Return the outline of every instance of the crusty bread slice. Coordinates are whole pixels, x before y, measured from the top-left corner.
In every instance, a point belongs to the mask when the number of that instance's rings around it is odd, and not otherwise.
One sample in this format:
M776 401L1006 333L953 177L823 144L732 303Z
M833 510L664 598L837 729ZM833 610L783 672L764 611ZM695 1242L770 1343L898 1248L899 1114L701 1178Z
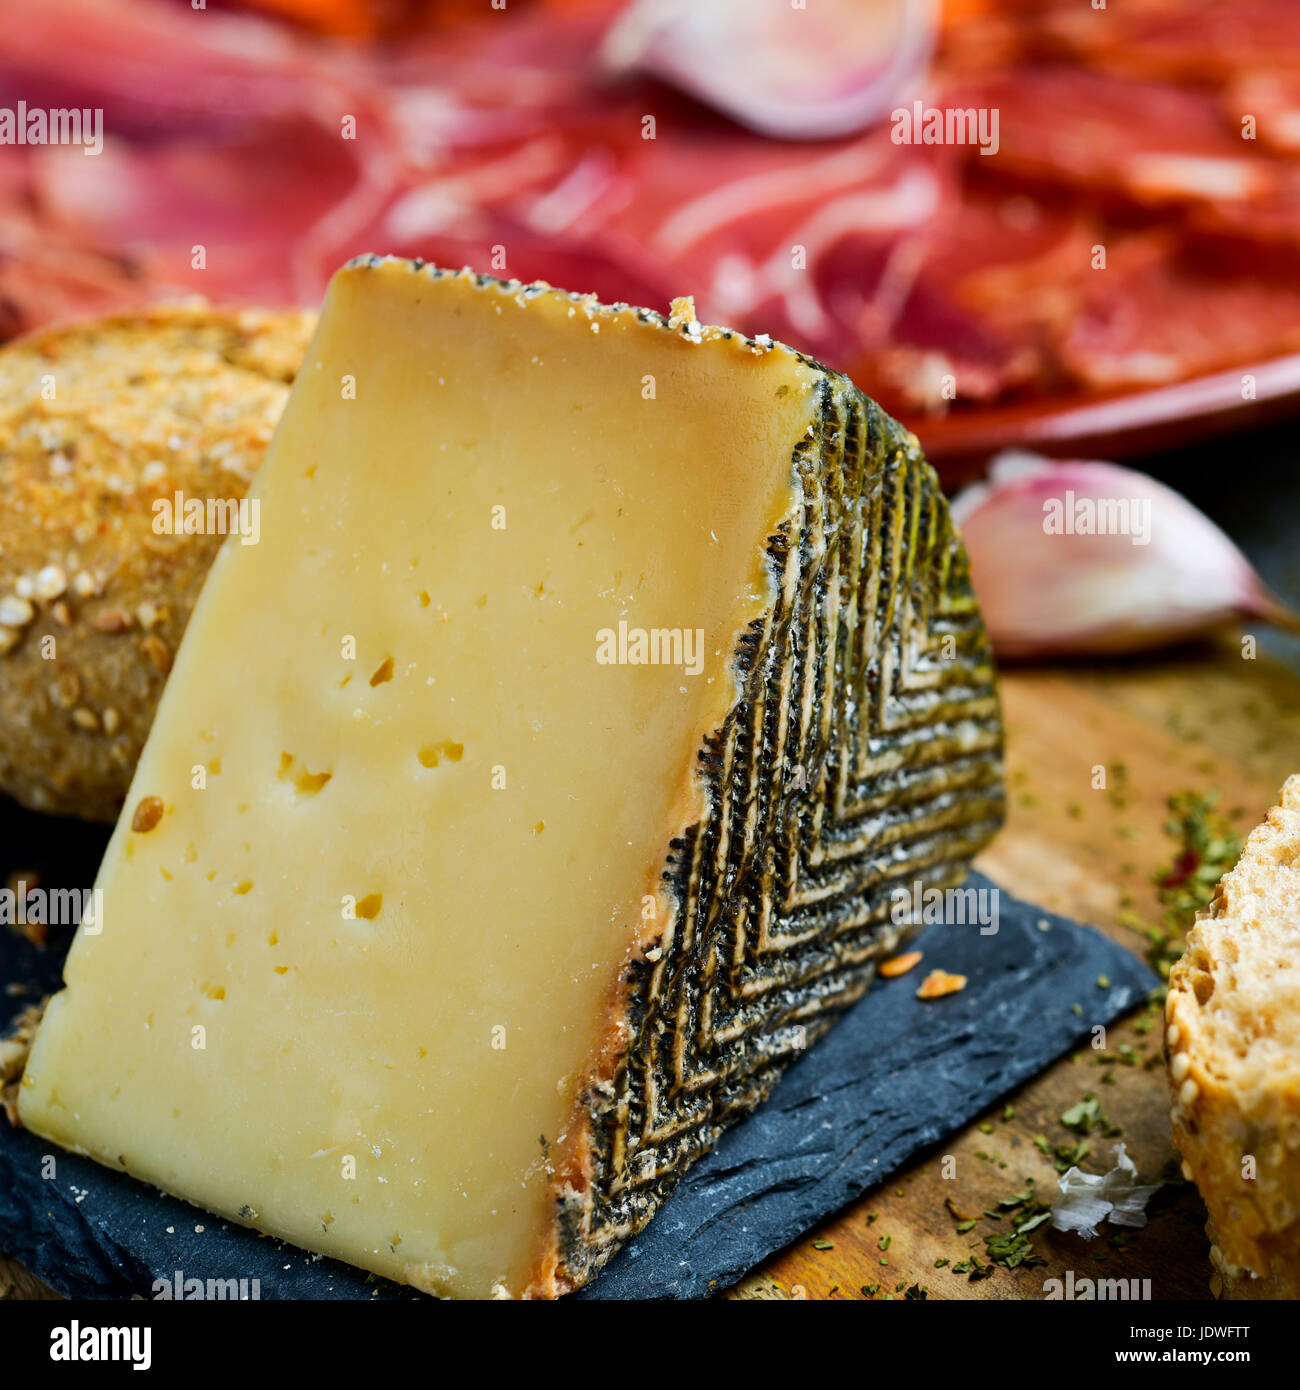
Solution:
M1215 1292L1231 1298L1300 1298L1300 776L1292 776L1282 790L1281 802L1249 836L1237 865L1220 881L1213 900L1189 933L1187 952L1171 972L1167 1005L1167 1068L1174 1098L1174 1141L1209 1210Z

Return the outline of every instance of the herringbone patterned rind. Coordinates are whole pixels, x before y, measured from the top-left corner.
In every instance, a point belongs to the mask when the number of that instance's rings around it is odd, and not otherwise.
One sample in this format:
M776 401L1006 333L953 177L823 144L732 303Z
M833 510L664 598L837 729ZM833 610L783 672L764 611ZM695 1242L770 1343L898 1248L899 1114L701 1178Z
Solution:
M695 1159L769 1094L786 1066L866 991L877 965L916 930L891 920L891 889L956 886L1002 821L1002 729L989 642L971 589L967 559L936 478L914 438L846 380L811 363L821 374L816 428L793 458L804 506L768 543L776 601L740 642L734 659L742 696L699 754L706 812L670 849L664 873L676 910L656 948L632 963L621 982L606 1067L580 1097L580 1115L553 1175L557 1216L555 1242L542 1259L532 1293L551 1296L583 1285L649 1219Z

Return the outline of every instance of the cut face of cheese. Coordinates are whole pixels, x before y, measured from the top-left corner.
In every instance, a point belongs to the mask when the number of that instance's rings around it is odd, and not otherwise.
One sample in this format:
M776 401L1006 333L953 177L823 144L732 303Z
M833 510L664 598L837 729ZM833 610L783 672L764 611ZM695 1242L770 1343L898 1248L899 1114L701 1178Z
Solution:
M260 543L227 542L201 594L101 872L103 929L79 934L32 1051L19 1106L27 1127L232 1219L440 1295L553 1294L581 1284L648 1218L694 1158L770 1089L784 1066L866 988L877 959L904 938L890 890L956 883L1001 816L1000 726L987 644L943 498L914 441L850 386L787 348L554 291L370 258L341 270L257 482Z

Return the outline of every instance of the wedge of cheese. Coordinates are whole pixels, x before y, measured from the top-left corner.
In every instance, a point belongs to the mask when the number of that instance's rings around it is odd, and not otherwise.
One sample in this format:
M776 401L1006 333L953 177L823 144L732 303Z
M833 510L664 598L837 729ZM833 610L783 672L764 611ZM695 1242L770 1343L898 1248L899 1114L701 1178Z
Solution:
M19 1112L29 1128L234 1220L443 1296L550 1295L581 1285L653 1212L692 1161L770 1090L784 1066L854 1001L907 930L891 890L956 883L1001 818L1000 723L989 650L944 499L914 440L845 381L782 346L699 325L683 300L672 318L531 286L369 257L340 271L252 495L260 507L260 543L225 545L201 594L100 875L102 926L77 938L27 1068Z
M1173 1101L1173 1138L1208 1207L1214 1292L1233 1299L1300 1299L1300 775L1285 784L1279 803L1249 836L1237 864L1220 881L1213 900L1188 935L1187 951L1169 973L1166 1048Z

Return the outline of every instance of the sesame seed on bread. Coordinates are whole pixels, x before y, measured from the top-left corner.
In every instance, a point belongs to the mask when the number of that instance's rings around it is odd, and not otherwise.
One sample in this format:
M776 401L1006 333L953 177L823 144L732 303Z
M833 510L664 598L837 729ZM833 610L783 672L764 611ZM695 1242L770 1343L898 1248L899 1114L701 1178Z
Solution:
M34 810L111 822L120 808L177 646L222 535L157 533L154 504L159 498L242 499L261 461L315 323L311 313L216 308L189 302L39 331L0 348L0 762L0 789Z

